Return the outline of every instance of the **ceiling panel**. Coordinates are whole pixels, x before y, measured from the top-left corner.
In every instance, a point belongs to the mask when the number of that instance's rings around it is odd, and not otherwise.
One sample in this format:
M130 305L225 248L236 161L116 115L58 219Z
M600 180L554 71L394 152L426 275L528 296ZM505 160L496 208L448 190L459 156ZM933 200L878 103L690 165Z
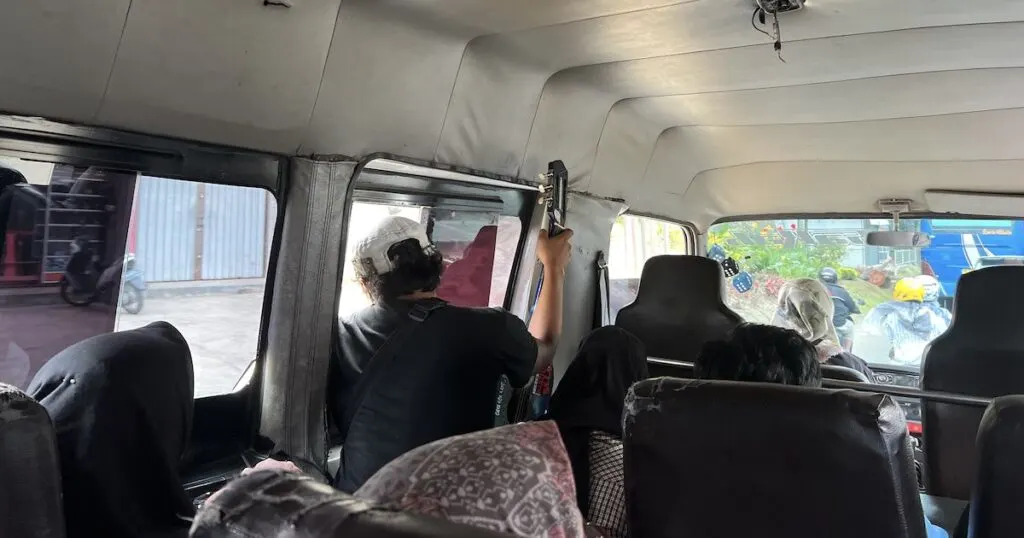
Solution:
M0 16L0 110L10 112L83 122L90 121L100 104L114 59L130 0L96 0L89 2L69 2L65 0L24 0L4 3Z
M796 214L811 211L849 213L872 211L878 199L891 197L915 199L915 209L926 210L923 193L927 189L971 189L984 192L1020 192L1020 173L1024 166L1024 160L996 161L880 162L827 162L813 161L757 163L706 171L698 175L682 203L674 207L664 207L668 214L685 215L702 228L725 216L764 214L766 210L780 214Z
M1024 109L1014 109L916 118L823 124L719 127L683 127L670 129L659 138L646 173L645 184L660 190L688 196L687 190L693 177L706 170L762 162L799 161L959 161L1010 160L1024 158L1024 145L1020 144L1018 132L1024 119Z
M561 130L568 120L566 112L590 107L576 103L581 86L606 88L611 101L626 97L672 93L722 87L758 87L762 84L783 84L785 75L764 36L750 28L751 3L747 0L681 2L670 6L480 37L469 44L459 72L439 145L437 159L472 163L476 166L505 173L531 175L551 157L535 157L522 143L523 136L540 136L542 146L547 146L546 128L556 129L551 136L571 141L573 133ZM845 47L880 39L895 30L953 24L975 24L1024 19L1024 3L1002 1L976 6L953 1L915 0L902 3L896 11L887 0L827 0L782 18L787 55L796 66L808 55L833 56L834 49L819 50L824 37L872 33ZM564 90L565 99L552 105L563 114L553 121L544 120L536 110L544 94ZM567 153L572 160L577 155L594 154L595 133L588 133ZM832 64L831 80L848 78L845 67ZM709 76L734 67L741 71L731 80ZM593 116L605 115L607 106L602 103L583 113ZM526 151L522 169L512 161L522 149ZM661 72L662 65L675 59L672 72ZM646 74L638 77L630 66L636 62ZM820 58L811 71L821 71ZM597 120L589 118L583 124L590 126Z
M149 132L289 153L296 151L313 108L340 0L303 0L290 9L264 7L249 0L178 0L171 2L156 0L134 0L110 83L110 89L99 115L100 122Z

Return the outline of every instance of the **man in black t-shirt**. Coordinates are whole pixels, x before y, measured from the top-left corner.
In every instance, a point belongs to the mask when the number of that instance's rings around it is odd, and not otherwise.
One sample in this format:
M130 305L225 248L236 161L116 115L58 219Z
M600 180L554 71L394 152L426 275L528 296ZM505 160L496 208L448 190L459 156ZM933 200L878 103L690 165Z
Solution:
M528 329L521 319L501 309L467 308L448 305L435 294L442 274L442 259L422 225L409 219L393 216L386 219L355 247L354 266L357 278L374 304L340 322L340 337L332 360L328 400L332 417L345 437L336 487L352 493L386 463L409 450L438 439L493 427L498 383L504 374L515 388L524 386L532 375L550 364L561 332L564 274L570 255L571 230L550 238L542 231L536 251L544 269L544 283ZM386 340L397 339L379 353Z

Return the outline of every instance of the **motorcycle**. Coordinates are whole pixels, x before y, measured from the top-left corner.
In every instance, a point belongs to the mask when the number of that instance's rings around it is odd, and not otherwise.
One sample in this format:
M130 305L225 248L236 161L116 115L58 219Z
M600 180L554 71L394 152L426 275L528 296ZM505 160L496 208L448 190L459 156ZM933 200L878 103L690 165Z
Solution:
M146 287L142 272L139 268L133 254L127 254L124 259L119 260L104 268L97 263L93 254L85 242L76 239L72 243L71 254L60 283L60 295L63 300L72 306L88 306L99 299L110 290L117 294L116 285L120 277L123 282L118 299L120 307L129 314L138 314L144 305L144 292Z

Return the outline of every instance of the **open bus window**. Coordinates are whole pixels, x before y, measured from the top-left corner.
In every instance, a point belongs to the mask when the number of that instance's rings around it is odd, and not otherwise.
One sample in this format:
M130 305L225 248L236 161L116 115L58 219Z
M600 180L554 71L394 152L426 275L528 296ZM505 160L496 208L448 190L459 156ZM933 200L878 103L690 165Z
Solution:
M158 320L173 323L188 341L193 356L196 398L231 392L249 364L256 358L270 245L276 217L276 201L268 191L249 187L219 185L144 176L137 173L92 167L33 162L0 157L0 381L24 388L47 360L68 346L101 333L137 328Z
M874 247L864 243L868 232L890 229L890 219L784 219L721 223L709 228L708 249L720 248L739 262L740 268L754 276L754 286L745 291L729 286L727 304L749 322L773 323L779 290L786 281L802 277L820 279L824 268L834 269L837 281L827 283L836 308L835 327L844 347L874 366L918 371L926 344L949 328L952 300L960 276L968 271L999 264L1020 264L1024 259L1024 229L1020 220L902 219L900 230L924 232L931 237L931 245L917 249Z
M622 215L615 222L611 231L608 259L610 310L613 321L620 309L632 302L636 297L643 266L649 258L659 255L670 254L690 254L689 249L690 241L687 230L679 224L656 219L631 215Z
M357 201L353 205L350 217L346 247L344 273L338 314L343 317L370 305L370 301L355 278L351 270L356 244L386 217L394 215L405 217L424 224L432 241L441 253L444 261L444 270L437 295L452 304L469 307L503 307L522 231L521 221L516 217L500 215L484 211L456 211L418 206L377 204Z

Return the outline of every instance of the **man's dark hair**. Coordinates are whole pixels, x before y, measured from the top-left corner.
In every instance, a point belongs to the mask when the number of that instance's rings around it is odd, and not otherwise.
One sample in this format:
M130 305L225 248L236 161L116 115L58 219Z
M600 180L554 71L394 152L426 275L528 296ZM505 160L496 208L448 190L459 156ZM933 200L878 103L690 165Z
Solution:
M802 386L820 387L822 379L821 369L814 346L795 331L767 325L745 323L735 328L726 339L705 343L694 364L695 376L699 379L711 379L775 383Z
M439 286L443 269L442 254L433 247L423 248L416 239L407 239L391 246L387 254L394 268L385 274L378 274L369 260L362 261L363 269L359 271L359 279L364 289L374 302L389 301L419 291L434 291Z

